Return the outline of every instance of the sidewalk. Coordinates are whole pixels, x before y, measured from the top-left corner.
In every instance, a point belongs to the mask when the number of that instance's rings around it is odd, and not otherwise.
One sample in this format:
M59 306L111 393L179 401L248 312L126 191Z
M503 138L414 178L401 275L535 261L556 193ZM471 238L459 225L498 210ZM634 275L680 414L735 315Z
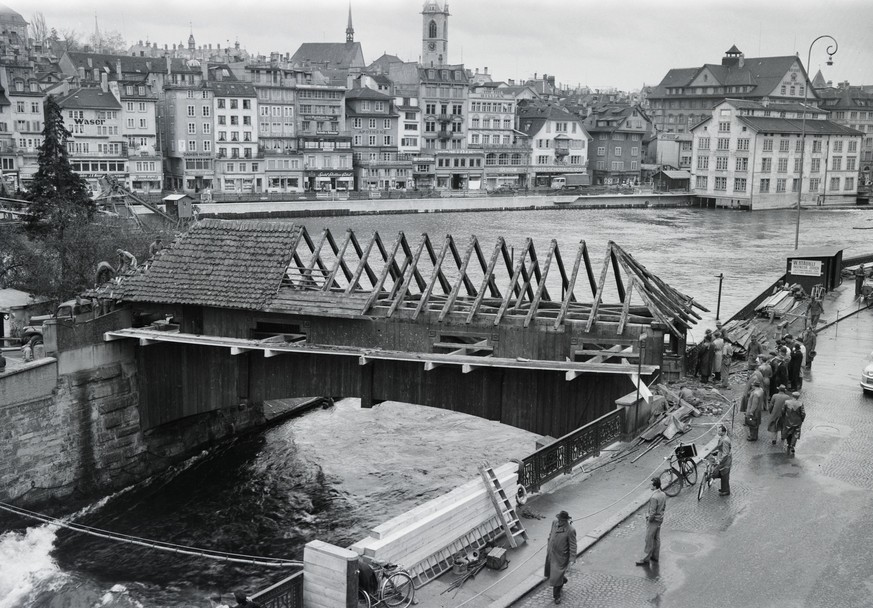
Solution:
M545 549L552 522L559 511L566 510L572 516L577 535L579 560L584 560L584 552L646 503L650 496L650 479L665 468L664 460L679 442L697 444L699 460L706 456L715 446L714 425L719 418L710 416L690 419L693 429L669 443L663 442L633 463L630 462L651 445L645 442L631 453L621 457L634 443L614 444L598 458L585 462L571 475L558 479L559 486L551 491L531 497L525 506L519 509L519 514L528 534L528 542L520 547L508 550L509 568L501 571L483 569L475 578L467 580L460 589L445 590L458 577L450 572L416 591L416 604L426 608L502 608L510 605L542 583ZM730 398L730 389L720 392ZM732 386L738 392L743 385ZM640 535L640 552L644 542ZM731 421L727 407L727 423ZM716 396L714 400L725 402Z

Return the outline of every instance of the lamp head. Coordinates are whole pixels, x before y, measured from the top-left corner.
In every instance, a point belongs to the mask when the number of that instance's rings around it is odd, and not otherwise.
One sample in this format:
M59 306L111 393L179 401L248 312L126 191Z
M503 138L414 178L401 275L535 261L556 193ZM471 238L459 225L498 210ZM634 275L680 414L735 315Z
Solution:
M829 54L829 57L826 63L826 65L831 66L833 65L832 55L831 57Z

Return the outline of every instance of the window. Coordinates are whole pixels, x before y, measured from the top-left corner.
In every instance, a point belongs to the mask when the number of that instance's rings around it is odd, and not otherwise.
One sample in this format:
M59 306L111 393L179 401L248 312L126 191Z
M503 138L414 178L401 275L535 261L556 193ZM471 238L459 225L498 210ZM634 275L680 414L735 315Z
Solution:
M810 178L810 192L819 192L820 190L820 178Z
M368 128L373 129L377 128L377 119L371 117L368 121Z
M391 146L392 144L392 137L388 135L384 135L386 136L383 136L384 142L383 140L383 145L387 146Z
M211 152L211 146L212 142L208 140L204 140L206 141L203 141L203 151L206 152Z
M127 127L128 129L132 129L135 128L135 119L132 118L128 118L127 121Z
M708 169L709 156L697 156L697 169L702 170Z
M836 156L832 157L832 165L831 169L837 171L842 170L842 157L840 156Z
M795 158L794 161L793 173L799 173L801 169L801 159L799 158Z
M848 151L849 153L853 153L857 152L857 144L858 144L857 140L853 140L848 142Z
M187 129L188 134L196 134L196 124L192 122L189 122L187 126L188 131Z
M762 178L760 181L760 189L759 189L761 193L769 193L770 189L770 179L768 178Z
M617 156L621 156L622 154L622 149L620 146L616 146L614 150L614 155Z
M764 139L763 144L763 151L766 152L772 152L773 150L773 140L768 138L769 139Z
M718 125L718 131L722 133L729 132L730 132L730 122L719 122Z
M813 143L813 147L812 152L815 153L821 153L822 149L822 141L820 140L814 140Z
M143 129L146 129L147 127L147 119L142 119L142 117L139 121L139 127Z
M634 157L639 155L639 148L637 147L632 147L631 150L631 156L635 156Z
M783 153L785 153L789 152L789 140L784 138L783 137L780 141L779 151Z
M238 125L239 123L239 117L236 115L231 115L230 118L230 124L233 125Z
M195 106L193 105L188 105L187 108L187 116L192 117L196 115L195 110Z
M727 191L727 177L715 177L714 190L719 191Z
M249 99L243 99L242 102L242 109L248 110L251 109L251 100Z
M708 150L710 146L710 138L706 137L703 137L699 139L699 146L698 144L699 149L704 150Z
M777 165L777 172L782 173L786 173L788 165L788 158L779 158Z
M243 116L243 125L250 126L251 126L251 116Z
M211 110L210 106L206 105L205 105L203 106L202 107L202 116L205 117L210 117L211 115Z
M854 171L856 168L856 157L847 157L846 160L846 170L849 171Z
M761 171L764 172L771 172L772 170L772 158L762 158Z
M696 176L696 181L695 188L705 190L708 188L708 180L707 176Z
M856 189L855 188L855 178L853 177L846 177L844 184L844 190L848 191Z
M384 119L383 124L383 128L386 129L390 129L391 127L391 120L389 119Z
M736 192L746 192L747 182L746 178L734 178L733 191Z
M748 171L748 157L738 157L735 161L735 171Z
M217 116L219 126L220 125L226 125L226 116L222 115L218 115L220 116Z
M195 140L189 140L188 143L188 151L192 152L196 152L197 150L197 141Z
M203 122L205 123L202 123L202 133L205 134L211 134L211 123L207 122Z
M717 149L722 151L729 150L730 144L730 138L717 138Z
M362 128L362 119L360 118L354 118L353 121L353 128L359 129Z
M368 145L371 146L375 146L376 144L376 137L375 135L372 135L368 136Z
M835 140L833 143L833 152L838 153L842 153L843 149L843 141L841 140Z
M737 151L749 151L749 144L750 140L747 138L737 139Z
M728 157L724 156L717 156L716 159L716 170L720 170L725 171L728 169Z
M238 102L240 101L237 99L230 99L230 109L238 109L239 105Z
M786 179L784 178L778 178L776 181L776 192L778 193L782 193L786 192Z
M811 167L810 172L813 173L820 173L821 169L821 159L819 158L814 158L812 159L811 160Z
M597 156L605 156L605 147L598 147L597 150Z
M841 178L839 177L832 177L831 179L830 186L830 190L832 191L836 191L840 189Z

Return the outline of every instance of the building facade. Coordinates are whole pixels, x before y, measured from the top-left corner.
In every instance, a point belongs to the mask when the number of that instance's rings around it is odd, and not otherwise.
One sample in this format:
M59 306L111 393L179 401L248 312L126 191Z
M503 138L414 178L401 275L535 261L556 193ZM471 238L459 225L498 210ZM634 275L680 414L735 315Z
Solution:
M485 156L483 188L490 190L500 187L525 188L529 186L529 173L531 165L531 149L530 138L515 129L517 105L514 93L489 83L471 86L468 99L467 132L467 147L472 150L482 150Z
M393 100L390 96L368 88L356 88L346 92L346 119L347 129L351 133L354 164L356 190L381 190L404 189L412 186L412 162L410 153L398 151L400 115L393 105Z
M639 107L626 104L607 104L593 108L584 123L586 129L592 139L591 163L589 170L592 185L635 185L640 183L642 166L646 155L646 144L652 132L652 126L646 114Z
M215 148L217 153L215 163L216 187L223 193L259 193L265 191L265 177L263 155L259 145L259 128L257 123L259 116L258 101L254 86L249 83L238 81L227 72L226 68L218 67L209 73L213 77L208 84L213 97L215 122ZM212 134L204 133L204 137Z
M129 181L125 186L133 192L145 194L162 191L163 183L162 157L157 135L157 108L158 98L148 79L112 81L108 83L110 89L121 105L121 121L122 135L127 144Z
M692 170L692 191L699 197L720 207L753 209L781 209L795 207L799 199L807 206L854 203L857 193L857 176L862 133L826 119L827 113L814 107L800 104L765 104L743 100L728 99L714 108L711 118L692 128L694 164Z
M5 184L12 189L28 186L38 168L38 149L42 142L43 116L43 101L45 97L37 82L35 67L32 62L18 59L4 60L0 68L0 85L5 91L5 95L0 96L0 166Z
M834 122L857 130L863 133L863 137L860 152L858 183L858 191L859 201L869 201L873 190L873 86L850 86L846 81L835 88L831 87L815 90L821 100L821 107L830 111L830 119Z
M345 127L345 88L341 86L310 84L298 85L296 113L297 119L298 149L303 154L304 168L304 188L309 191L350 190L354 189L354 176L352 162L351 135Z
M519 130L531 140L531 187L550 188L554 179L569 174L587 174L590 137L583 125L582 120L559 107L551 104L533 104L519 111Z

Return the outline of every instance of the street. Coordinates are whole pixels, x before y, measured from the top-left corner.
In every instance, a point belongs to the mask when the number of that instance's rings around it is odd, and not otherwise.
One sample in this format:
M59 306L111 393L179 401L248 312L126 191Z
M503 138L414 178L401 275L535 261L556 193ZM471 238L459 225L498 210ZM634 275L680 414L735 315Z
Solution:
M758 442L748 442L738 415L733 432L734 457L730 497L719 497L717 481L699 503L696 486L686 489L668 501L661 537L660 564L643 567L634 565L642 553L645 529L644 509L640 510L580 557L564 590L563 605L605 608L660 606L674 608L721 607L867 607L873 605L873 569L870 565L873 525L873 398L864 396L858 383L866 356L873 350L873 312L865 311L819 333L816 358L801 395L808 413L794 457L770 443L766 412ZM516 605L526 607L552 605L551 588L543 584Z

